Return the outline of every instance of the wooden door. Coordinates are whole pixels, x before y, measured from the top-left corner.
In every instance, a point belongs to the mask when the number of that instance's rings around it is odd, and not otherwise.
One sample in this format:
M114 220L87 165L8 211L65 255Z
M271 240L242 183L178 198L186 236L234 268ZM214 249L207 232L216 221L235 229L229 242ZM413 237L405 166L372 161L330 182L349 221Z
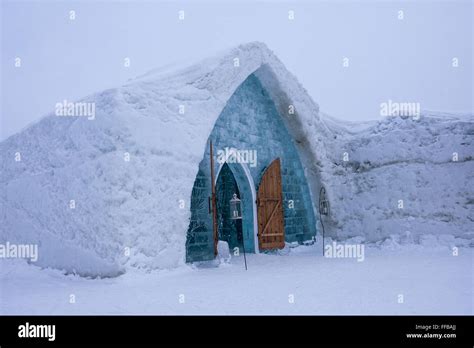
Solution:
M258 225L259 233L258 232L259 250L280 249L284 247L285 242L282 191L282 183L281 176L280 159L276 158L265 171L261 180L258 190L257 198L258 214Z

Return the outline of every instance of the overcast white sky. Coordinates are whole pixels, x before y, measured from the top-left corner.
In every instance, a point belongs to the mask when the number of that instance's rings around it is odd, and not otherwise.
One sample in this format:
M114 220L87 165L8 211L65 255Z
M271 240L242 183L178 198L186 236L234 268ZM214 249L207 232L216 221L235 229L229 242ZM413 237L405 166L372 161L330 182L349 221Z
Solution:
M1 70L2 110L0 139L4 139L53 110L55 104L65 99L74 100L97 91L122 85L129 79L157 67L177 62L198 60L239 44L251 41L264 41L299 80L324 112L343 119L362 120L379 118L380 103L388 100L421 102L421 109L472 112L473 54L473 1L290 1L184 1L176 2L142 1L8 1L2 0ZM123 68L124 57L131 57L131 68ZM178 21L178 10L185 10L185 21ZM295 20L288 21L288 10L295 10ZM452 68L452 57L459 58L459 68ZM76 20L69 20L69 10L76 10ZM342 67L343 57L349 57L349 68ZM15 57L21 57L21 68L15 68ZM404 20L398 20L399 10L404 10Z

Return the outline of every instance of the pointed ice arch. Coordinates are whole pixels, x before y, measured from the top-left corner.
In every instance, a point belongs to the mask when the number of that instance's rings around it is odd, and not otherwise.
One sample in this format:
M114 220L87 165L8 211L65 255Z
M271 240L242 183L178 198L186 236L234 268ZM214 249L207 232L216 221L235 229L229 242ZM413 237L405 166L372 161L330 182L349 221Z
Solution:
M264 170L277 158L281 158L281 184L285 239L289 242L302 242L313 238L316 234L316 217L306 174L300 158L301 156L297 146L305 141L300 138L305 136L299 132L300 139L295 139L289 132L287 124L297 123L295 113L282 115L272 97L262 83L256 73L252 73L241 83L226 104L218 118L209 137L207 144L212 140L215 154L219 152L227 154L226 162L234 162L235 154L245 151L255 151L257 160L255 167L250 167L243 163L232 164L234 175L241 165L245 174L240 180L239 191L250 183L251 188L242 200L244 241L253 236L252 251L258 252L257 235L258 231L257 218L256 192ZM204 155L199 167L199 173L195 183L191 200L191 219L187 237L187 261L199 261L213 258L213 228L203 228L196 230L196 226L212 226L212 214L204 214L200 205L192 204L210 198L212 188L202 189L202 181L210 182L210 151L206 144ZM266 65L257 70L262 78L274 87L276 82L272 78ZM214 172L219 170L219 163L215 163ZM293 134L298 130L298 125L293 125ZM221 188L217 184L216 189L218 193ZM247 252L251 248L246 244ZM226 213L218 210L218 214Z
M244 241L251 240L251 248L245 248L250 252L259 253L258 244L258 236L257 209L256 202L257 198L256 191L256 186L249 167L246 163L228 163L229 157L231 156L238 157L238 150L232 147L225 155L224 161L222 163L218 163L218 170L217 170L214 184L217 184L218 179L223 167L227 164L230 169L231 170L239 188L244 211L243 227Z

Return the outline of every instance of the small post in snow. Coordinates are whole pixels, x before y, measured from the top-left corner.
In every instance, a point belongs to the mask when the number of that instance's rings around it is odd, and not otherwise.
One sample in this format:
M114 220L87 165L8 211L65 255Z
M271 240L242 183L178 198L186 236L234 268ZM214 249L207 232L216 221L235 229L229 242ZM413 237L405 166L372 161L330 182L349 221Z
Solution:
M238 198L236 193L234 193L232 198L229 203L230 203L230 217L231 219L236 221L236 224L240 219L240 224L242 225L242 213L241 200ZM242 245L244 256L245 268L247 271L246 255L244 243L243 232L242 227L241 225L240 232L240 234L238 231L238 235L237 237L242 240Z
M329 214L329 201L327 200L326 193L324 186L321 186L319 198L319 207L320 221L322 228L322 241L323 255L324 257L325 236L325 231L323 221L323 215L326 216Z
M214 163L213 152L212 139L210 142L210 149L211 183L211 199L212 207L213 227L214 249L214 256L216 257L218 252L217 251L218 238L217 215L217 207L216 196L214 172Z
M244 256L245 269L247 270L246 254L245 249L243 235L243 231L242 234L242 245Z

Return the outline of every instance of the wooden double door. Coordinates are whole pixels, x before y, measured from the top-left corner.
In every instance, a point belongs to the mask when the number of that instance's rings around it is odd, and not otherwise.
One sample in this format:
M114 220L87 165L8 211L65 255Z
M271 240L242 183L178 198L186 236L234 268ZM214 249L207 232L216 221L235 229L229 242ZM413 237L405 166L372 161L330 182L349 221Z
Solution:
M258 188L257 199L258 231L258 241L260 250L282 249L285 244L283 205L282 189L281 166L280 159L276 158L265 170Z

